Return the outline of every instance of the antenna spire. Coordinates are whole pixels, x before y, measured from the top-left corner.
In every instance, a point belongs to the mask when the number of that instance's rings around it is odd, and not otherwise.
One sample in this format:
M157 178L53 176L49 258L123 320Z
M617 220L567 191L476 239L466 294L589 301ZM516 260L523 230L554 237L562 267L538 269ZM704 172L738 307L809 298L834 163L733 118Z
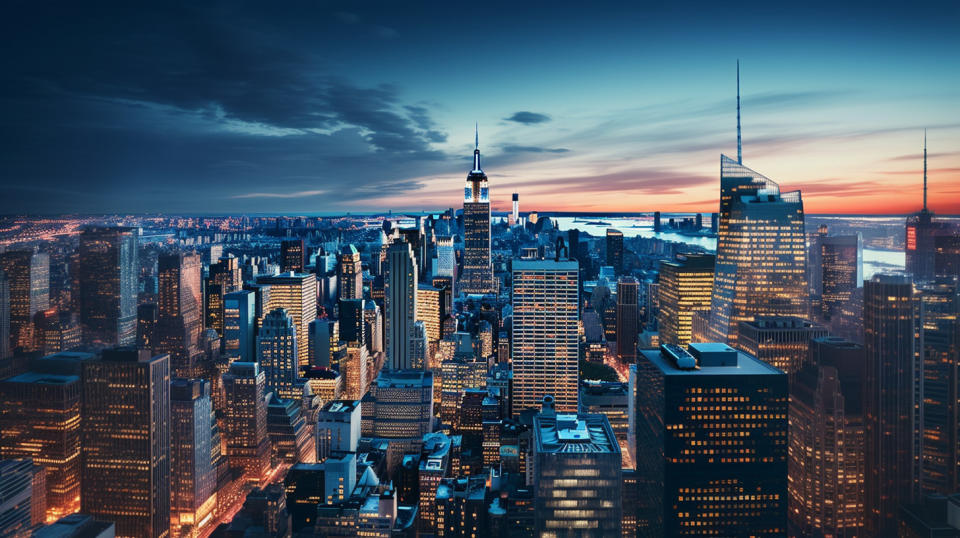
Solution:
M481 171L480 164L479 139L478 128L478 122L475 125L475 141L474 162L473 171Z
M738 164L742 164L742 151L741 128L741 116L740 93L740 75L739 58L737 61L737 136Z
M925 213L927 210L927 143L926 128L924 131L924 139L923 162L923 209Z

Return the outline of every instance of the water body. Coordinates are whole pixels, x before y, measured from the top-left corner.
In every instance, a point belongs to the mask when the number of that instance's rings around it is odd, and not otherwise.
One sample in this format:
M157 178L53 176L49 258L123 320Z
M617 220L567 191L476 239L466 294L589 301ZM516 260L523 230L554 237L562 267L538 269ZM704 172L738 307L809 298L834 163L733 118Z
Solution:
M564 217L550 217L560 230L577 229L596 237L604 237L607 228L616 228L627 237L657 238L662 240L695 245L715 253L716 247L716 238L710 237L689 236L669 231L656 233L653 229L652 217ZM868 248L863 248L863 263L864 279L869 279L876 273L901 270L905 268L905 252ZM690 217L690 214L664 215L661 220L665 222L671 217L675 218ZM598 224L601 222L609 225Z

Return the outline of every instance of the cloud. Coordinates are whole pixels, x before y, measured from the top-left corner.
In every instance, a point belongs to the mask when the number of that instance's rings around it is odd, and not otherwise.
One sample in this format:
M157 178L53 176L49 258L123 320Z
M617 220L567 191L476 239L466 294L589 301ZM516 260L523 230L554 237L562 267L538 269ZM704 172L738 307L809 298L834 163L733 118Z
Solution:
M501 148L503 152L508 153L566 153L570 151L568 148L549 148L534 146L506 145Z
M519 123L526 125L538 124L552 121L549 115L527 111L518 111L503 120Z

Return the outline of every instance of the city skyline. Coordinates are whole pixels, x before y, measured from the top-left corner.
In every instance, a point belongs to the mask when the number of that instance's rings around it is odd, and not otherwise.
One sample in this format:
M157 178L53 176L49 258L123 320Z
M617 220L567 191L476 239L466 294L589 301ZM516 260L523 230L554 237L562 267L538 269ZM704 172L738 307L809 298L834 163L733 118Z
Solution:
M19 5L8 19L4 34L22 53L6 58L1 99L6 125L3 142L9 157L1 213L134 213L291 213L437 210L457 205L463 170L469 170L474 125L478 122L493 211L509 211L511 193L520 192L523 211L712 211L716 206L717 153L735 152L735 61L741 60L744 163L779 179L785 190L802 189L808 213L911 213L920 208L923 130L929 137L930 208L940 214L960 214L960 133L957 71L947 68L960 40L954 33L960 10L947 4L923 11L887 6L864 11L844 6L767 7L745 4L738 13L700 4L689 13L663 6L632 10L608 6L593 10L518 8L507 19L475 6L447 10L337 7L295 4L284 10L207 7L157 8L146 14L118 6L58 8L47 14ZM49 31L62 18L72 20L52 38Z

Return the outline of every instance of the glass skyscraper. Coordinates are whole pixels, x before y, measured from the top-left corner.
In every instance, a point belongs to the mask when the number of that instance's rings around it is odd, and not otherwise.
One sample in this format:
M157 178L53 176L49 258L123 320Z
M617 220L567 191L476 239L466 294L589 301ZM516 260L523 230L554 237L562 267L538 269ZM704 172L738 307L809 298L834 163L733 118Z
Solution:
M138 281L138 234L135 228L113 227L109 228L88 228L81 234L78 252L78 263L75 279L79 284L78 306L84 342L91 344L112 345L131 345L136 343L136 336Z
M467 177L465 191L463 210L464 240L463 273L459 280L462 293L494 293L498 290L493 277L491 257L491 223L490 202L487 177L480 165L480 154L477 140L474 155L474 165Z

